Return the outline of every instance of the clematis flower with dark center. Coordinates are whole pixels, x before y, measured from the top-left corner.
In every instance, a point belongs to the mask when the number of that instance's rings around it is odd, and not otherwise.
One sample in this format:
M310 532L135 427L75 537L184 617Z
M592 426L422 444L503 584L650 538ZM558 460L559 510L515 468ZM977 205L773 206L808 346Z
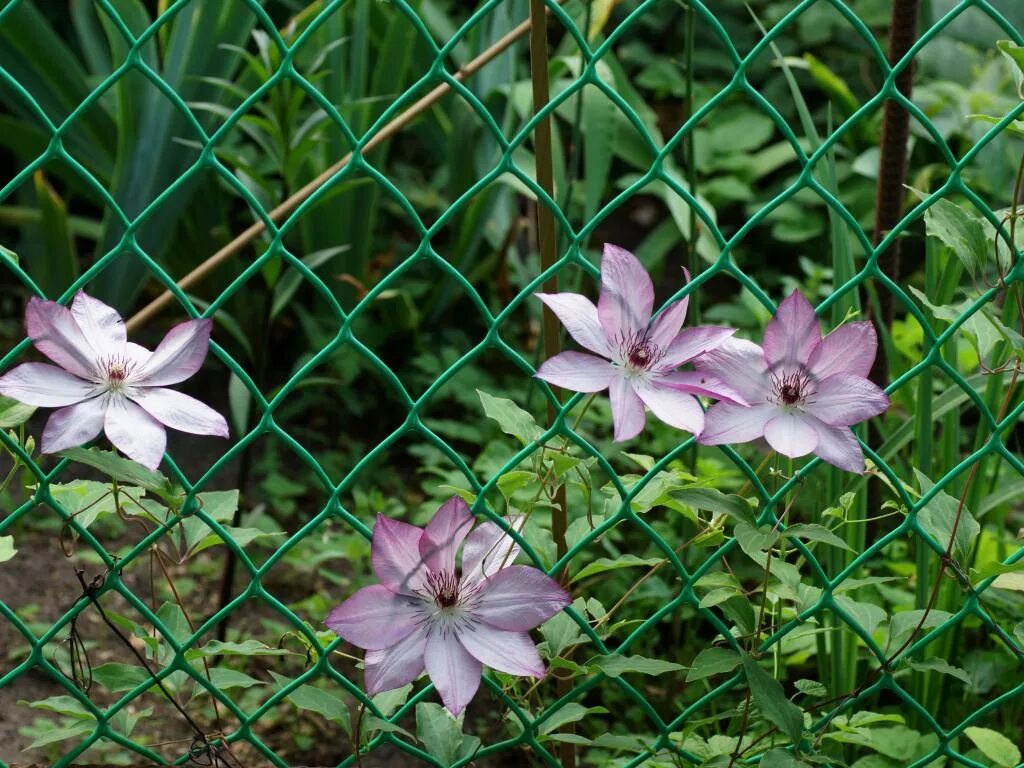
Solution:
M84 444L104 431L114 446L131 459L154 470L159 464L166 446L165 426L195 434L228 436L228 426L221 415L198 400L165 387L193 376L206 358L212 321L208 319L189 320L174 327L153 352L127 340L124 321L115 310L80 290L70 308L34 297L28 303L25 318L27 334L37 349L57 364L23 363L0 378L0 393L31 406L58 407L45 426L40 450L48 454Z
M425 669L449 711L458 716L478 691L483 664L504 673L541 678L546 671L528 632L570 604L569 596L555 581L536 568L512 564L520 550L514 539L492 521L473 528L474 519L464 501L455 497L444 503L424 529L379 515L372 535L372 564L381 584L363 587L330 613L324 623L346 641L365 650L365 687L370 696L413 682ZM523 518L505 518L511 528L521 529ZM460 546L463 550L460 565L455 560Z
M728 380L750 404L750 408L718 402L707 411L705 429L698 442L708 445L747 442L763 436L774 450L792 459L812 453L838 467L858 474L864 471L864 455L850 426L885 412L890 402L883 390L867 379L877 351L877 335L871 321L849 322L822 338L819 322L810 303L796 290L781 303L765 331L763 348L749 341L733 339L694 360L697 370Z
M535 376L555 385L576 392L598 392L609 388L616 442L636 437L646 423L645 406L667 424L699 435L704 427L704 413L695 395L706 396L744 405L744 398L722 379L707 373L675 370L702 353L720 346L735 330L722 327L698 327L681 330L687 310L688 297L670 304L653 321L654 289L648 273L631 252L606 243L601 264L601 288L597 306L582 295L572 293L536 294L558 317L574 340L593 354L571 351L563 352L544 362Z

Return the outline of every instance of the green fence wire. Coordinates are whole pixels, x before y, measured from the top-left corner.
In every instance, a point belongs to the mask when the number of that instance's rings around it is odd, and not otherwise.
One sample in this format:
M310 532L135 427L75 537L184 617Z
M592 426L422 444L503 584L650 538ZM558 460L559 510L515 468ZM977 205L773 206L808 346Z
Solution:
M188 493L178 515L117 560L51 496L50 485L75 473L66 459L46 472L3 434L0 438L27 461L39 483L35 496L0 520L1 536L41 504L53 507L109 571L95 597L116 593L159 631L175 653L157 677L183 672L203 686L238 723L224 735L229 743L247 742L275 766L287 765L253 727L301 684L324 679L376 711L356 680L345 679L329 662L331 647L322 647L303 619L277 598L262 582L284 555L328 521L341 522L369 538L370 530L341 503L342 497L385 450L412 433L442 451L483 498L501 475L482 482L455 449L426 425L420 416L439 389L484 353L498 351L522 370L525 391L534 365L502 337L503 323L549 278L579 267L596 279L597 271L581 250L604 219L652 183L662 182L692 210L717 247L718 255L682 293L694 291L714 275L731 275L769 309L774 305L735 258L746 237L782 204L806 189L819 196L850 231L868 258L817 310L822 313L851 300L866 282L892 295L924 329L926 355L887 388L892 393L931 373L943 374L977 408L983 440L919 499L911 498L885 459L865 444L867 455L892 482L910 512L898 527L859 551L839 572L829 576L810 550L800 549L822 590L816 603L763 642L765 653L805 621L852 628L879 664L887 662L886 652L835 595L845 580L894 540L916 534L941 556L945 551L918 522L917 512L990 456L1024 478L1024 465L1002 439L1024 412L1022 403L998 420L969 381L947 362L942 347L1001 292L999 285L988 290L939 335L903 286L879 269L879 257L935 202L954 194L967 198L999 231L1005 231L997 214L964 180L962 171L991 141L1024 112L1024 102L994 126L962 157L957 157L920 107L897 91L894 80L918 52L965 12L984 13L1013 41L1024 44L1023 36L986 0L964 0L922 33L909 53L892 66L850 2L806 0L795 5L749 52L738 51L716 17L715 4L691 0L698 23L719 42L735 68L730 82L700 107L662 147L646 132L643 120L600 74L601 59L658 0L644 1L595 45L560 5L547 0L552 25L572 36L584 63L571 85L513 135L507 135L478 97L446 68L447 57L502 0L485 1L443 45L437 43L411 1L391 0L388 12L404 16L434 53L434 63L361 135L352 129L336 107L293 64L295 55L346 1L324 2L305 31L288 44L257 0L232 0L224 13L249 13L282 56L279 67L211 132L156 70L146 50L175 19L209 0L175 0L144 30L112 0L96 0L97 11L123 38L123 62L62 120L47 112L34 98L31 73L0 70L0 78L49 138L45 151L0 188L1 202L50 162L63 162L102 200L124 234L56 299L65 302L119 259L134 259L173 293L179 307L192 316L214 316L232 294L252 289L251 281L269 261L280 260L298 271L333 311L337 334L268 400L245 367L214 342L216 360L239 378L255 402L259 418L202 476L189 479L169 454L164 465ZM809 151L777 108L746 79L749 66L787 36L805 11L818 3L834 7L868 49L884 79L876 93ZM530 140L539 120L589 85L604 94L628 119L654 158L649 169L578 228L513 155ZM255 103L285 82L299 88L327 114L353 148L351 160L282 221L276 221L214 151ZM758 106L792 147L803 168L790 186L755 212L728 238L691 190L666 168L667 161L718 105L737 94ZM423 222L414 205L362 151L387 122L442 82L474 112L501 149L500 159L433 223ZM129 74L143 77L171 103L201 147L197 160L166 188L154 189L137 212L126 211L68 147L69 134ZM475 287L431 241L479 191L506 175L514 177L553 213L566 242L554 266L538 275L498 313L493 315ZM929 136L948 163L948 177L875 245L827 180L827 160L841 138L878 112L886 98L897 101ZM422 263L431 264L463 290L491 330L417 398L354 330L354 323L380 295L397 285L405 273ZM284 244L286 237L330 191L355 177L370 178L403 212L420 237L419 247L347 310L327 284ZM137 243L140 229L167 213L176 192L211 171L246 202L268 233L260 255L202 311L175 283L175 277ZM327 357L340 350L364 358L404 403L405 421L339 480L332 479L303 444L279 424L275 412ZM285 443L321 483L329 501L259 566L203 508L201 494L247 446L267 436ZM197 517L224 538L249 582L229 603L181 642L121 576L151 545L189 515ZM250 599L264 602L317 650L317 662L253 711L243 712L229 693L216 687L186 652ZM692 586L738 545L730 538L692 572L629 503L658 471L689 450L690 440L660 459L641 481L628 488L598 451L564 419L582 396L560 403L545 389L559 414L545 434L508 460L503 471L514 469L547 439L564 436L598 462L622 497L621 507L548 570L556 574L604 533L624 521L651 538L678 575L683 588L615 647L608 649L582 615L568 611L598 652L625 653L668 616L689 604L726 639L733 639L728 626L713 609L702 608ZM535 718L522 710L488 677L484 682L522 724L522 735L487 745L457 765L526 746L537 764L560 765L557 755L536 736L544 723L597 687L615 686L640 708L657 737L650 750L674 750L685 765L701 761L669 736L706 710L711 701L746 685L743 674L732 674L685 709L665 717L626 679L594 674L577 683ZM98 707L54 666L50 653L78 615L91 609L91 597L83 595L61 618L39 635L0 598L0 615L29 643L30 651L0 676L0 690L30 673L47 675L97 718L96 728L76 739L57 765L69 765L100 739L111 739L139 757L163 763L156 750L121 736L110 721L145 694L152 681L139 684L105 709ZM1024 692L1024 681L953 726L942 726L903 682L884 670L836 706L829 719L887 690L939 737L934 752L914 762L917 767L944 755L963 765L980 766L950 745L971 725ZM979 600L993 578L977 584L950 618L924 633L899 656L910 657L969 618L989 626L996 637L1004 636ZM725 449L761 498L761 523L774 524L785 498L809 474L829 471L820 461L811 462L772 493L735 451ZM431 764L439 764L398 730L375 737ZM388 718L399 726L432 689L425 687ZM17 23L26 3L10 0L0 11L0 26ZM29 346L27 339L0 360L3 370L22 360ZM8 265L31 294L45 295L24 270ZM1019 262L1005 278L1011 283L1024 277ZM175 754L176 764L187 764L191 758L184 748ZM627 765L643 765L650 756L642 753ZM480 502L473 512L493 516ZM1011 644L1010 651L1023 663L1020 649ZM1005 561L1024 557L1022 548Z

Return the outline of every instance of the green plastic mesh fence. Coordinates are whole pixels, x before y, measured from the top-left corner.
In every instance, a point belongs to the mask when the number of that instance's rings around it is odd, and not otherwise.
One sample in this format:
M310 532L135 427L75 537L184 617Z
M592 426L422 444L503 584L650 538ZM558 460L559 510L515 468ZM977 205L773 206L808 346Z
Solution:
M645 121L615 89L602 59L659 0L641 2L615 26L593 39L561 5L548 0L549 24L578 45L579 66L542 112L511 132L450 67L451 55L471 31L502 8L502 0L485 1L447 40L438 41L423 19L425 4L391 0L386 9L412 28L435 57L365 130L294 64L320 26L333 25L346 0L312 4L303 34L287 41L258 0L163 2L154 21L136 3L97 0L94 11L120 61L100 83L69 83L64 93L39 96L45 80L26 68L0 67L0 80L20 111L30 115L46 148L0 188L0 203L52 162L66 164L120 225L120 233L89 268L48 298L68 302L76 291L122 268L105 288L126 297L150 278L171 290L179 312L212 318L231 296L259 291L257 277L269 264L282 263L297 271L333 312L333 337L270 397L256 385L254 373L214 341L209 365L233 373L251 396L258 416L202 474L189 478L169 453L163 466L186 493L176 514L117 559L51 493L51 485L76 477L76 465L64 459L46 471L4 433L0 439L26 461L39 484L32 498L0 518L0 536L11 532L42 504L57 512L107 575L98 588L82 596L51 626L39 630L0 598L0 622L8 622L27 647L0 661L0 691L29 676L47 675L85 712L84 726L69 740L57 766L71 765L102 738L117 743L132 759L188 764L204 759L185 741L162 747L137 742L123 733L124 715L152 696L152 680L128 681L112 705L99 708L55 663L53 649L63 644L77 617L115 598L160 633L174 651L160 661L159 679L186 674L215 697L227 724L217 737L280 767L288 764L275 752L275 735L258 728L300 686L316 682L365 704L378 725L370 746L398 761L396 749L434 766L443 764L406 733L416 705L433 694L426 685L395 711L383 711L361 691L361 675L345 676L330 660L340 641L325 648L309 627L323 617L298 615L267 585L276 563L329 522L370 536L369 520L359 519L343 502L352 487L390 447L413 437L439 449L482 497L552 438L566 438L606 472L622 502L547 570L553 575L589 552L604 533L622 524L650 538L679 580L660 608L608 646L578 607L566 609L597 654L626 654L684 607L735 644L728 622L714 606L704 607L694 585L739 545L730 535L693 570L631 504L659 471L691 449L692 439L662 456L638 482L626 482L566 416L584 396L559 401L531 377L537 362L503 337L503 324L516 312L540 310L531 296L549 278L584 279L583 292L593 294L597 273L585 247L603 221L637 194L658 187L691 217L712 257L684 292L691 292L718 275L731 276L770 310L774 304L743 268L745 239L785 202L807 194L823 199L836 226L846 228L865 256L850 274L835 274L835 292L817 308L820 315L840 319L862 294L889 295L924 328L923 357L888 386L889 393L946 380L951 394L936 404L935 420L971 409L980 423L977 445L919 497L911 495L887 462L915 436L910 421L880 447L863 438L867 455L909 511L900 524L837 563L821 563L813 550L796 541L818 596L762 641L764 655L805 624L853 629L823 646L831 657L862 658L847 695L807 728L808 741L826 722L886 695L936 736L932 750L901 763L924 766L943 756L963 765L984 766L957 747L964 732L1024 693L1023 680L957 723L923 707L909 681L891 672L967 622L981 623L1021 662L1021 650L991 618L981 598L996 576L963 586L956 604L892 659L865 616L843 597L844 584L891 542L915 536L928 543L936 564L946 548L930 536L916 514L984 462L1003 466L1002 482L1024 474L1024 465L1003 439L1024 411L1024 403L999 416L990 409L980 383L949 362L957 334L1004 293L1004 284L987 287L939 334L910 291L879 268L880 257L932 206L952 194L969 201L1005 237L1005 224L961 174L1024 110L1021 103L958 158L921 108L897 91L896 79L918 52L964 13L985 15L1018 45L1024 38L987 0L964 0L922 33L907 55L892 65L851 2L814 0L797 3L748 50L737 49L716 17L715 4L692 0L696 24L719 43L732 65L731 78L662 144L648 133ZM747 79L748 67L772 53L811 8L828 5L868 50L883 78L872 96L819 140L809 143ZM626 118L651 161L648 168L585 221L572 221L520 160L539 123L584 89L596 89ZM675 161L690 134L722 104L738 97L756 105L790 146L801 167L793 182L728 235L680 176ZM502 764L504 754L528 754L528 764L563 765L557 743L543 737L611 687L639 707L654 738L644 750L617 763L699 765L704 761L679 735L690 722L715 712L714 702L744 691L748 678L734 668L679 711L652 704L645 684L596 670L557 690L549 680L550 704L535 713L524 710L489 676L483 691L519 721L519 735L495 738L453 764ZM419 217L416 203L376 165L371 151L392 120L440 85L473 112L500 149L492 167L432 222ZM829 179L829 162L842 137L863 127L888 98L900 104L946 158L940 181L875 245ZM464 293L490 330L418 396L356 335L356 324L370 305L425 263ZM495 314L454 255L435 251L434 239L479 193L499 180L509 180L553 213L562 240L556 260ZM236 174L219 149L259 101L284 86L313 101L345 139L337 145L352 154L293 209L272 214L264 198ZM501 471L483 478L422 418L435 394L470 364L500 353L522 371L524 389L544 394L557 410L549 429L510 458ZM318 204L359 179L369 179L417 232L420 245L361 296L348 303L285 243ZM361 358L404 405L404 420L341 477L332 477L276 415L292 394L317 374L323 359L341 353ZM177 194L210 173L246 203L267 234L257 241L258 256L212 302L199 304L176 285L177 274L139 245L145 232L180 214ZM203 491L232 484L218 479L250 444L276 440L300 459L320 482L326 502L259 564L203 504ZM172 535L191 519L202 520L237 557L242 585L227 605L184 634L153 610L138 582L122 577L145 559L154 541ZM244 712L194 651L227 618L255 602L270 607L313 649L304 674L267 695L262 705ZM261 83L213 122L197 118L197 105L167 73L178 55L168 31L184 21L202 25L211 56L242 44L255 27L279 62ZM184 136L182 151L190 159L167 185L155 186L161 174L133 180L131 204L120 203L91 169L104 159L86 157L78 134L105 130L96 104L113 98L136 116L140 154L163 128L147 120L146 109L155 109ZM817 460L770 489L736 451L725 449L760 499L759 524L777 524L786 501L805 479L833 471ZM0 11L7 42L36 17L29 3L8 0ZM32 295L45 296L44 287L11 262L7 267ZM862 479L832 475L833 491L865 489ZM27 339L0 359L4 370L25 359ZM42 52L39 68L61 68L57 49L49 61ZM1008 565L1024 556L1024 548L1000 553ZM1007 284L1022 279L1020 263L1005 275ZM736 764L756 764L757 749ZM63 113L51 109L55 96L63 100ZM154 65L157 48L170 66ZM473 512L494 516L481 501Z

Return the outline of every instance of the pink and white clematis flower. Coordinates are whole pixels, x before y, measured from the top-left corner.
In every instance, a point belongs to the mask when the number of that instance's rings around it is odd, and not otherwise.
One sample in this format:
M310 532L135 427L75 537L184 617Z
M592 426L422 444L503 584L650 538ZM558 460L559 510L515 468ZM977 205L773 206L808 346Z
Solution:
M572 293L536 294L558 317L575 341L594 354L570 351L561 353L544 362L535 375L553 385L577 392L610 391L615 441L625 441L639 434L646 422L645 406L666 424L700 435L704 427L704 413L694 394L745 404L742 396L722 379L703 372L675 370L702 353L720 346L735 330L722 327L698 327L681 330L688 304L688 296L667 306L652 323L654 288L648 273L633 253L606 243L601 264L601 287L597 308L584 296Z
M27 334L37 349L57 364L23 363L0 378L0 393L28 405L59 408L49 419L43 432L41 450L49 454L84 444L104 431L114 446L134 461L154 470L159 464L166 446L165 426L195 434L229 436L223 416L199 401L164 386L185 381L199 369L207 355L212 321L208 319L189 320L174 327L153 352L127 341L124 321L115 310L80 290L69 308L33 297L27 305L25 319Z
M719 402L707 410L705 430L698 442L708 445L747 442L763 436L778 453L794 458L813 453L837 467L856 473L864 472L864 455L850 426L885 412L890 402L883 390L867 379L877 351L876 331L870 321L852 322L842 326L823 338L813 306L796 290L781 303L765 331L763 348L749 341L732 339L694 361L698 370L728 380L751 405L747 408Z
M513 675L543 677L545 669L528 632L570 604L570 597L555 581L536 568L511 564L521 550L511 537L497 525L488 521L471 530L474 519L464 501L454 497L441 506L425 529L378 515L372 537L372 564L381 584L362 588L330 613L324 623L346 641L368 651L365 657L365 687L370 696L411 683L426 669L448 710L457 717L478 691L483 665ZM512 528L521 528L522 518L505 518ZM455 556L465 540L460 567Z

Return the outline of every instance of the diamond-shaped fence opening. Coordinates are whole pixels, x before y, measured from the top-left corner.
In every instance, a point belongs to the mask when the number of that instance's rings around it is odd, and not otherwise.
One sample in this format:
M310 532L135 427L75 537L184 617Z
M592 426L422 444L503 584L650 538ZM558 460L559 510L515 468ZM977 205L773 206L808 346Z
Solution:
M1024 626L1020 501L1024 486L1018 383L1022 347L1016 200L1020 193L1020 50L1022 14L1011 2L933 0L916 23L890 16L913 4L812 0L719 8L697 1L428 3L419 1L77 3L65 10L38 0L8 0L0 9L0 325L4 371L34 357L19 321L28 295L66 302L82 287L124 312L135 340L151 349L181 316L214 318L210 360L184 388L229 417L231 442L171 433L160 474L127 467L96 447L54 458L38 453L44 415L4 422L0 531L0 764L352 765L839 766L1020 765ZM863 478L805 459L772 458L764 442L707 448L649 418L642 439L615 445L607 397L553 391L531 375L560 343L546 334L537 291L597 291L597 247L606 240L630 246L653 275L658 307L688 295L692 323L728 325L757 341L777 298L801 287L830 329L860 315L878 326L890 412L855 430L870 464ZM550 671L542 681L489 671L461 721L443 715L426 681L370 697L363 686L363 657L321 624L333 606L372 580L369 539L378 513L419 525L452 493L467 497L481 520L522 513L522 559L562 580L575 602L534 634ZM894 140L911 148L906 179L890 167ZM903 28L905 49L887 56L888 24ZM547 30L548 61L534 35L529 11ZM909 144L889 122L907 114Z

